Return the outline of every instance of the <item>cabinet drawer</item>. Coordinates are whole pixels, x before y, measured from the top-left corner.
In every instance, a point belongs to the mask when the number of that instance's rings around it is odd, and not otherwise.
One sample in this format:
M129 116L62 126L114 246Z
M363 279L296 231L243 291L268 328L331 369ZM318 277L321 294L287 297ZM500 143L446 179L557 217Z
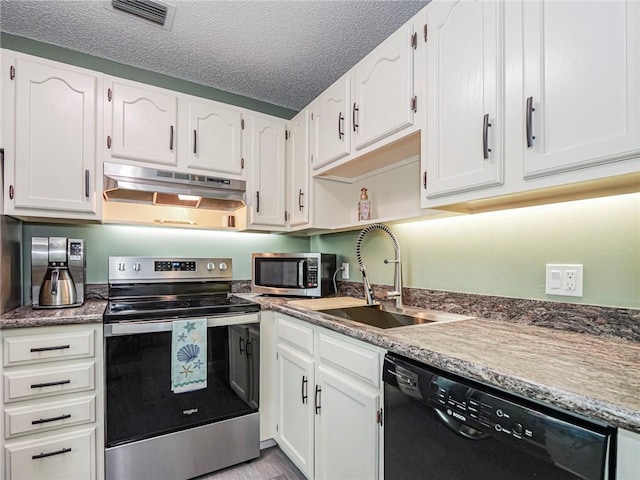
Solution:
M377 388L380 386L382 369L381 364L381 355L376 351L320 333L318 347L320 360L333 366L350 373L365 383L372 385Z
M42 403L25 407L10 407L5 409L5 438L10 438L30 433L46 431L93 422L96 418L96 397L92 396L77 398L60 402L52 402Z
M95 385L95 369L94 362L47 369L12 371L4 373L4 399L6 403L18 400L50 396L94 389Z
M94 357L94 330L88 330L81 332L72 332L55 334L8 336L4 338L4 366L9 366L32 363L47 362L54 360L65 360L75 358Z
M284 319L278 316L278 332L277 332L279 339L284 341L296 347L309 355L313 355L314 351L313 340L313 329Z
M96 429L92 428L66 434L47 437L36 440L5 445L5 475L7 480L61 480L88 480L96 478Z

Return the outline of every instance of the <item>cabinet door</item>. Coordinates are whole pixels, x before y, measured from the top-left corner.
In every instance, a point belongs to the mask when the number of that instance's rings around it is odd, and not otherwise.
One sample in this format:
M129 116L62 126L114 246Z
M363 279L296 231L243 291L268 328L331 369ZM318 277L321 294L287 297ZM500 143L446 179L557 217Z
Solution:
M249 402L251 388L249 366L247 356L247 347L248 329L245 327L229 326L229 366L230 386L245 402Z
M314 363L311 358L283 343L278 343L279 413L278 429L279 445L288 456L308 478L313 478L314 419Z
M502 4L492 0L464 1L451 1L433 2L427 12L427 23L429 35L427 44L428 66L427 161L427 185L426 194L429 198L501 184L503 180L503 102L501 97L502 57L499 53L502 43Z
M351 149L350 141L351 137L350 127L351 129L350 80L350 75L345 75L318 97L311 105L311 157L313 169L317 169L349 154Z
M409 24L404 26L387 39L382 44L355 67L353 71L353 84L352 125L354 146L356 150L363 148L413 123L414 112L411 105L413 94L413 49L412 42L413 26Z
M523 1L524 55L524 92L525 124L531 124L528 144L524 145L524 177L529 178L611 161L639 154L640 147L640 4L635 0L623 1L560 2L559 1Z
M290 212L289 225L294 226L307 225L309 222L310 195L309 188L309 143L308 138L309 128L309 110L305 110L292 119L289 126L289 137L287 143L287 176L289 183L289 204L288 211Z
M102 85L102 76L88 71L27 56L16 56L12 66L16 72L14 81L7 81L7 88L15 88L15 107L12 113L15 121L15 149L7 148L7 182L9 186L9 196L6 201L7 213L19 212L20 208L29 208L95 214L98 210L98 201L96 193L97 131L99 125L98 114L101 110L97 105L99 89ZM12 166L15 170L13 177L9 174ZM74 218L73 214L65 216Z
M316 418L316 458L315 479L376 479L379 475L380 429L377 419L380 406L380 394L375 390L362 387L354 379L340 374L321 363L318 368L316 381L320 390L318 397L319 403Z
M241 144L241 129L242 116L240 110L223 106L214 102L200 102L188 100L190 146L187 161L188 168L209 172L230 174L241 176L243 172L243 168Z
M250 218L250 225L284 226L285 222L285 123L255 115L251 116L251 164L252 178Z
M176 146L177 110L177 97L171 92L151 87L134 85L116 80L112 82L110 95L112 112L111 126L110 154L112 158L127 159L162 165L169 165L173 166L177 165Z

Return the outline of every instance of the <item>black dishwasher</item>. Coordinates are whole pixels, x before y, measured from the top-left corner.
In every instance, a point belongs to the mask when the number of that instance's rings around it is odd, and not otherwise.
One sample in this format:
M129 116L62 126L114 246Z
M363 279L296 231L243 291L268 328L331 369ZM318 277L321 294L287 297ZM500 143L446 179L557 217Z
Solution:
M591 480L615 479L615 428L598 424L432 368L404 357L389 354L385 357L383 379L385 383L384 455L385 480L433 479L438 480L520 480L527 479L550 480L580 479Z

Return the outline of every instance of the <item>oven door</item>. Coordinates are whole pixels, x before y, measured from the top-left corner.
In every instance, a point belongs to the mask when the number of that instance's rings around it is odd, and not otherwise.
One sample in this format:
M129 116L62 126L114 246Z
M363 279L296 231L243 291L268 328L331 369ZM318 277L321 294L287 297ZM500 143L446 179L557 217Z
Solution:
M171 357L172 321L146 321L105 324L106 406L106 446L110 447L242 416L258 411L258 396L254 386L259 385L259 314L241 315L209 318L207 332L207 387L200 390L176 394L171 389Z

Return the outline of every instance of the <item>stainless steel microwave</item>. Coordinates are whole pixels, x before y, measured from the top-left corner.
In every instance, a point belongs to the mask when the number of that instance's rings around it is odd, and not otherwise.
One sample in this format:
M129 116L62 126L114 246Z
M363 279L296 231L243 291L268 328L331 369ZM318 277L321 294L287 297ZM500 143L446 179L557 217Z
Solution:
M335 293L333 282L333 276L336 270L336 254L308 253L253 253L252 258L252 280L251 289L253 293L289 296L320 297Z

